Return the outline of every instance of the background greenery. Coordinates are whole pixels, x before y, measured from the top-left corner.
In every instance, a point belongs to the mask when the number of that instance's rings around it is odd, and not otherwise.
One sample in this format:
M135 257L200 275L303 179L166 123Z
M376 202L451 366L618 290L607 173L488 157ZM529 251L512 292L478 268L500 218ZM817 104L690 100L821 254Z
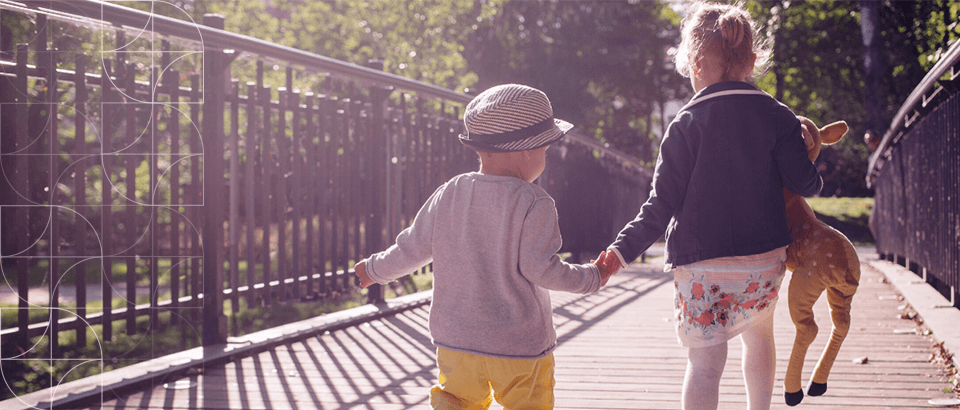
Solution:
M204 13L223 13L228 30L362 65L371 59L384 60L386 71L456 90L481 90L503 82L525 83L544 90L552 99L557 117L568 119L592 136L649 164L655 160L659 139L677 104L691 97L690 83L673 70L672 54L679 41L678 25L692 3L684 0L431 0L409 1L379 0L171 0L170 5L185 10L169 15L201 21ZM958 37L958 0L895 1L891 0L747 0L742 2L760 25L762 35L771 42L774 51L772 68L755 80L758 86L819 124L844 119L851 125L851 132L839 145L824 151L818 162L826 180L822 196L872 196L864 181L869 152L862 139L868 128L882 135L906 96ZM154 2L126 2L128 6L142 8L157 7Z

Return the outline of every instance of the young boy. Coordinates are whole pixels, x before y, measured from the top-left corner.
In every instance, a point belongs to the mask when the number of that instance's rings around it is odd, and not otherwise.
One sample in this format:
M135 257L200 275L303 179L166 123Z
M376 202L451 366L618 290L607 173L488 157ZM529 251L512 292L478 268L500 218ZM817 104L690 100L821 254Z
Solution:
M553 409L554 361L552 353L557 344L548 289L586 294L597 291L612 273L593 264L574 265L562 261L556 254L562 244L554 201L542 188L531 183L543 173L547 147L561 138L573 125L553 117L552 106L544 93L528 86L506 84L486 90L468 103L464 117L466 132L459 141L478 152L481 170L456 176L436 190L420 210L412 224L398 235L395 245L356 264L355 269L362 287L392 281L433 262L433 298L430 311L430 333L437 350L440 384L431 388L431 404L435 409L487 407L492 403L491 387L498 402L506 408Z

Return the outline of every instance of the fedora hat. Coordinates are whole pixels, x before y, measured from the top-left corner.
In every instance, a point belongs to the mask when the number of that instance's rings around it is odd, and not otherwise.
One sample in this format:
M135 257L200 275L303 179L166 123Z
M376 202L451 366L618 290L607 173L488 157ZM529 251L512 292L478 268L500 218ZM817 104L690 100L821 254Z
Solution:
M505 84L490 88L478 95L467 105L464 116L464 122L466 133L459 136L460 142L478 151L489 152L507 152L531 150L548 145L562 138L574 126L568 122L554 118L551 104L544 92L531 87L515 84Z

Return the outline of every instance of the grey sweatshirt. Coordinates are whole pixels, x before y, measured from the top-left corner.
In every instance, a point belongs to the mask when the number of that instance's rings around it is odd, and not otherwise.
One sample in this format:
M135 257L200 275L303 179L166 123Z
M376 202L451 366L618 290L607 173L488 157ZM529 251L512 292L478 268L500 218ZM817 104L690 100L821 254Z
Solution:
M492 357L519 359L534 359L546 356L555 349L557 341L548 289L584 294L598 291L601 283L599 271L594 264L575 265L564 262L557 256L561 241L554 200L539 186L514 178L475 173L457 175L438 189L423 205L411 226L399 233L395 245L368 258L367 271L371 279L379 283L387 283L433 262L433 294L429 324L434 344L445 349Z

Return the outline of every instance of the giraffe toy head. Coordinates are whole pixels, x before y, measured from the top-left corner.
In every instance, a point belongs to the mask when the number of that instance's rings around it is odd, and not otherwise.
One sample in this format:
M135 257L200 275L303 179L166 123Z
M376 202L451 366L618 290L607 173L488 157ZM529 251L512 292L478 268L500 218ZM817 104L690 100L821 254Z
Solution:
M803 135L808 152L811 161L815 161L819 155L822 145L831 145L840 141L849 129L848 125L843 121L838 121L830 124L822 128L818 128L815 123L805 117L798 117L803 131Z

